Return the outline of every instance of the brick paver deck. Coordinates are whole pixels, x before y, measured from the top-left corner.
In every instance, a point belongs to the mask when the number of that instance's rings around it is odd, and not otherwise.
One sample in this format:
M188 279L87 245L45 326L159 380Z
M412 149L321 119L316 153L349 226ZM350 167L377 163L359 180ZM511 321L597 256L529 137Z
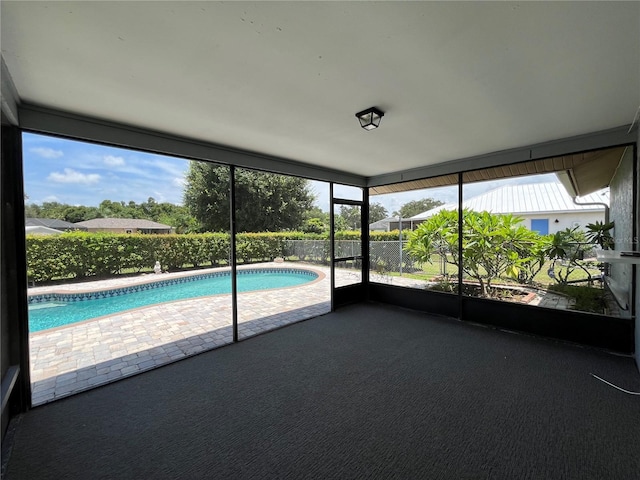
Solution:
M212 349L232 342L232 312L231 295L226 294L158 304L30 334L32 404L38 405L125 377L145 371L196 353ZM238 294L238 312L239 338L246 338L285 325L330 312L330 280L328 267L285 262L243 266L238 268L275 267L292 267L312 269L322 274L320 280L295 287L242 293ZM182 273L130 277L51 287L38 287L30 289L30 294L58 291L72 292L113 288L143 281L155 281L188 274ZM424 288L424 281L392 276L372 275L373 281L417 288ZM336 286L359 282L359 275L352 271L336 269Z

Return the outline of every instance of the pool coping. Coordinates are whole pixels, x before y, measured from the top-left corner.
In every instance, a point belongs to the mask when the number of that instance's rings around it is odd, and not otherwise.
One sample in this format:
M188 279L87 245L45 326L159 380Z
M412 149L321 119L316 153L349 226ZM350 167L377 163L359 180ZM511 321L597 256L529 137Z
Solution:
M140 274L140 276L145 278L138 281L134 281L122 286L108 288L104 287L100 288L89 288L78 290L67 288L75 284L68 284L61 286L51 286L33 287L27 291L27 298L46 295L78 295L117 290L169 281L176 279L201 276L220 274L221 276L231 272L231 267L216 267L178 272L164 272L160 274ZM236 267L238 271L249 270L287 270L310 271L319 275L325 275L323 272L309 267L274 266L264 267L254 266L260 264L249 264ZM115 282L132 277L121 277L115 276L111 278L95 280L96 281L111 281ZM33 291L33 289L47 289L46 292ZM312 281L320 280L317 278Z

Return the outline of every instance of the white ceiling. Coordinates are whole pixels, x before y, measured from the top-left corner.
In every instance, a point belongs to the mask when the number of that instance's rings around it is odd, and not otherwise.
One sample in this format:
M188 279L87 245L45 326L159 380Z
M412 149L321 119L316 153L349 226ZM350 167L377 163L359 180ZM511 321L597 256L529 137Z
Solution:
M631 123L640 102L640 2L541 2L537 3L371 2L25 2L1 1L2 53L22 102L49 107L368 176L441 163L465 157L612 128ZM387 113L378 131L362 131L353 114L375 104Z

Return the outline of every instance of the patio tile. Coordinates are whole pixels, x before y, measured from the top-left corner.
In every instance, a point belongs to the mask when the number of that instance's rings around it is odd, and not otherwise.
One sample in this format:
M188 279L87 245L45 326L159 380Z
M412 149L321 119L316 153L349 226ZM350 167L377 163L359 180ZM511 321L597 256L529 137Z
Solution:
M120 362L116 364L110 366L110 370L113 371L119 371L123 368L124 368L129 365L128 364L127 362Z
M30 334L33 390L33 403L38 404L125 376L197 353L232 343L231 320L231 304L229 295L220 295L148 307L54 330ZM239 298L239 325L242 338L329 311L329 276L321 281L297 287L293 296L290 289L240 293ZM91 288L135 283L140 278L127 278L91 282ZM70 291L87 290L87 285L79 283L63 286ZM308 267L303 264L285 264L277 267ZM325 267L309 266L314 269L329 272ZM48 287L34 288L44 294ZM256 264L246 268L256 268Z
M106 383L109 379L107 374L101 374L103 375L98 375L91 378L87 380L87 386L100 384L102 383Z
M150 368L157 365L155 361L152 359L143 362L139 364L138 365L141 370Z
M136 372L140 370L140 367L137 365L132 365L122 369L120 372L123 375L125 375Z

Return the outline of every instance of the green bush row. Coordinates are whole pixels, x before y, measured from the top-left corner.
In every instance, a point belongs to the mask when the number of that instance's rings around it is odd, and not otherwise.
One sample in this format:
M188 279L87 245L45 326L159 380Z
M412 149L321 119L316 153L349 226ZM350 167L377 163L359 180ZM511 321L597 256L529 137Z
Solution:
M230 236L222 233L171 235L115 234L74 232L55 236L27 235L26 240L29 279L36 282L46 281L55 278L81 278L91 276L107 276L129 271L137 272L152 269L156 261L160 261L163 270L173 270L186 267L209 264L216 266L229 263ZM302 233L272 234L237 234L237 259L241 262L269 260L282 254L285 240L304 237Z
M82 278L92 276L109 276L127 272L150 271L157 260L164 270L169 270L206 265L218 266L228 264L230 252L230 235L223 233L187 234L177 235L155 235L72 232L56 236L27 235L26 239L29 280L37 282L47 281L57 278ZM276 257L296 254L285 248L287 240L327 240L327 236L297 232L276 233L237 233L236 256L238 263L247 263L272 260ZM398 232L372 232L371 241L394 240L398 238ZM359 240L359 232L336 232L336 240ZM328 247L316 255L319 262L325 254Z

